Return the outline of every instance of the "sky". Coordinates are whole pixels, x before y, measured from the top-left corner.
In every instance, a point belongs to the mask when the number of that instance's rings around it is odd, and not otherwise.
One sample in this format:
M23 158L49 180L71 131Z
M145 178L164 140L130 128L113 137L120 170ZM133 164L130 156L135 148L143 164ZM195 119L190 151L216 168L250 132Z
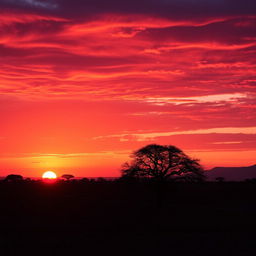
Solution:
M255 164L256 146L256 115L255 110L256 88L256 2L252 0L115 0L0 0L0 177L12 173L17 173L27 176L41 176L42 172L50 170L58 174L69 173L79 176L119 176L121 165L126 162L133 151L145 145L153 143L174 145L185 151L189 156L199 159L205 170L217 166L247 166Z

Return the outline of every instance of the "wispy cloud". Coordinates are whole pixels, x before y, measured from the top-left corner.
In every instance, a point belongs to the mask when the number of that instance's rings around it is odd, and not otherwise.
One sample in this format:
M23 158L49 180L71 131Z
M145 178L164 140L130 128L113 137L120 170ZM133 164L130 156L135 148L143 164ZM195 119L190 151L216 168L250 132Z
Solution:
M13 4L18 5L26 5L38 8L52 9L56 9L58 6L58 5L55 1L47 0L44 1L40 0L4 0L4 2Z
M121 141L131 140L146 141L158 138L159 137L166 137L178 135L186 135L207 134L256 134L256 127L224 127L222 128L217 128L201 129L182 131L163 132L141 133L132 133L118 134L106 136L102 136L94 137L95 140L102 139L109 137L116 138L120 138Z
M182 148L206 150L255 150L255 84L256 23L255 2L248 5L241 0L233 2L227 1L168 1L162 0L145 2L141 0L120 1L112 0L97 0L93 1L81 0L43 1L39 0L22 0L18 1L0 1L0 114L1 118L0 137L4 137L0 142L0 154L5 153L19 156L25 153L41 152L40 157L62 159L82 159L91 157L78 152L86 152L85 148L104 155L91 156L97 159L111 157L108 152L128 152L149 142L160 143L174 143Z
M147 98L146 101L150 103L158 105L173 104L177 105L182 104L187 104L206 103L216 103L227 102L236 104L237 103L239 99L243 99L248 98L246 94L239 93L236 93L232 94L228 94L210 95L202 96L188 97L170 98L166 97L158 98Z

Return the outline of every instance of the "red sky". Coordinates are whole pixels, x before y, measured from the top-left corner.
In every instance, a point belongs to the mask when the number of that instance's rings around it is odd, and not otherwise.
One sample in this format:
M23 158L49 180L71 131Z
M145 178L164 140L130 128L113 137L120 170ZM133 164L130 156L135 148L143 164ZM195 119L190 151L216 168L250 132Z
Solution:
M192 156L200 159L204 167L209 168L215 166L242 166L255 164L256 143L255 92L256 80L256 4L252 1L209 1L174 0L128 1L87 1L73 0L46 1L26 0L13 1L2 0L0 7L0 177L10 173L18 173L28 176L41 176L42 171L53 170L58 174L71 173L77 176L118 176L121 164L128 160L131 152L149 143L172 144L179 147Z

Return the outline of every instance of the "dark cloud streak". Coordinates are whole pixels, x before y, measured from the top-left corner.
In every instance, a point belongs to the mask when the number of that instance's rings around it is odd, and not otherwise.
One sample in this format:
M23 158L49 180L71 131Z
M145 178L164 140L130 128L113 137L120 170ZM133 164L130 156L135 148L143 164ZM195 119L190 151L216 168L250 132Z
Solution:
M28 1L22 0L18 1L0 0L0 6L3 8L26 9L37 12L54 12L58 15L73 18L75 17L85 19L98 15L108 13L139 14L152 15L181 20L192 19L204 19L210 17L254 15L256 14L256 2L253 0L225 0L219 1L213 0L209 1L196 0L198 1L186 0L132 0L128 1L112 0L107 1L103 0L73 0L72 3L68 0Z

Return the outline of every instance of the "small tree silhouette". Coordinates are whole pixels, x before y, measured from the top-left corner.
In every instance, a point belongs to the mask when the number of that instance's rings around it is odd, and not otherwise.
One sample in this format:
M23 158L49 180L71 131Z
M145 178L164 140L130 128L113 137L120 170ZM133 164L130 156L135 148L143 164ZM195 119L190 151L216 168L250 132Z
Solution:
M217 177L215 180L218 182L224 182L225 180L225 178L223 177Z
M87 178L83 178L78 181L85 183L90 183L90 180Z
M202 181L205 177L202 168L196 159L192 159L183 152L183 151L176 147L171 145L164 145L150 144L136 151L131 155L132 161L129 163L125 163L121 171L123 177L152 178L159 181L164 181L172 179L183 179L193 181Z
M70 174L64 174L60 177L62 178L67 181L68 181L74 178L74 175Z
M104 177L100 177L96 179L97 183L107 183L108 182L107 179L103 178Z
M9 181L13 182L22 181L23 180L23 176L16 174L9 174L11 175L7 175L5 179L5 181Z

